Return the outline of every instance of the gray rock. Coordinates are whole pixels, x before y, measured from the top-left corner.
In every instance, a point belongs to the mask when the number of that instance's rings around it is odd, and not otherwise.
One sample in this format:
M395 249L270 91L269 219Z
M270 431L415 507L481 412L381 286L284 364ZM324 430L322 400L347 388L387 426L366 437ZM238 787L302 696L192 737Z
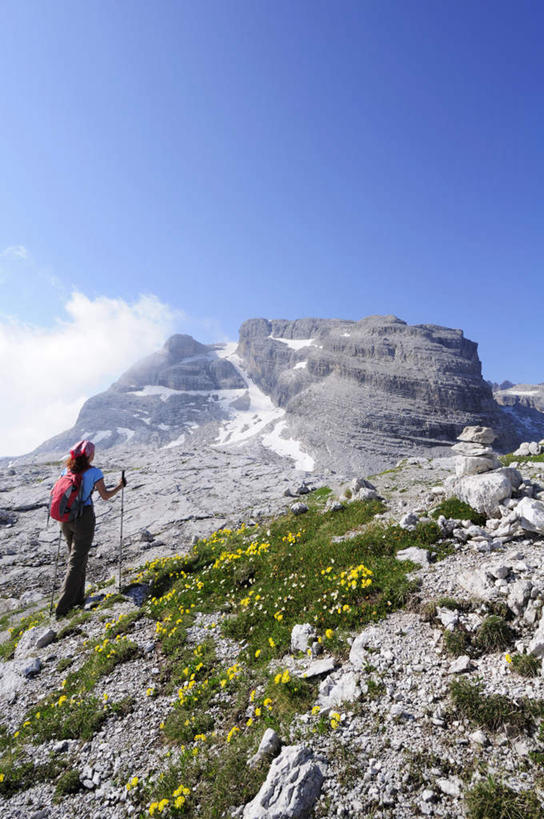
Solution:
M425 567L429 566L430 560L429 561L430 554L428 550L416 547L410 547L404 550L400 550L395 554L398 561L410 561Z
M312 663L310 665L303 674L304 677L309 679L331 673L335 668L336 664L334 658L329 657Z
M255 798L245 806L242 819L296 819L306 817L310 814L319 795L324 777L321 768L317 763L311 750L303 746L286 746L281 753L272 763L265 781Z
M544 502L526 497L519 502L516 508L516 514L523 528L530 531L544 534Z
M292 504L290 508L294 515L299 516L297 515L303 514L309 511L309 507L305 504L301 502L297 502L299 503Z
M510 498L512 493L512 486L508 477L501 472L491 472L478 475L466 476L453 481L449 486L451 495L455 495L461 500L467 503L477 511L492 517L500 516L500 503L504 500Z
M455 610L451 610L447 608L441 607L437 607L437 614L438 618L447 631L453 631L455 627L459 622L459 613Z
M495 456L489 456L467 457L463 456L456 459L456 474L458 478L467 475L474 475L491 471L500 467L501 463Z
M439 778L436 780L436 784L440 791L446 795L456 798L461 795L462 782L456 777L451 777L449 778Z
M367 647L373 647L380 644L381 638L381 633L378 627L369 626L355 638L351 646L349 658L351 664L357 669L361 669L368 659Z
M291 635L291 649L292 653L300 651L305 653L309 647L311 642L315 639L316 635L315 627L307 623L305 624L297 624L292 628Z
M399 526L404 529L410 529L414 528L417 524L419 519L418 515L413 512L409 512L402 517L399 522Z
M455 674L464 673L470 671L472 667L472 663L470 657L467 655L462 655L450 664L449 669L449 674Z
M28 657L34 652L50 644L55 640L57 635L56 631L48 627L38 626L34 626L23 633L18 643L14 653L15 659L20 659Z
M337 707L344 703L357 701L360 697L367 689L366 683L363 682L359 674L352 671L340 672L336 675L330 675L322 681L319 688L318 703L322 709L328 709Z
M18 693L25 683L23 676L19 673L18 664L12 661L0 663L0 700L10 704L15 702Z
M30 662L25 665L22 672L25 678L33 678L39 674L43 666L41 661L39 658L35 658Z
M497 435L491 427L479 426L466 426L458 437L458 441L482 444L484 445L493 443L497 439Z
M277 733L272 728L267 728L264 733L256 753L251 757L248 763L248 767L254 767L264 759L267 757L275 757L280 753L281 747L281 740Z

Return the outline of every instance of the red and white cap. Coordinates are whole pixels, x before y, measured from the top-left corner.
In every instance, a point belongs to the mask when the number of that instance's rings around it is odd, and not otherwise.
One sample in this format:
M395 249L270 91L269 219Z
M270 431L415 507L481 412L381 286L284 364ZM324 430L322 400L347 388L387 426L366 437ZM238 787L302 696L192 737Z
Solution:
M82 440L75 445L70 451L71 458L76 458L80 456L85 455L89 459L93 457L95 452L95 445L90 441L86 440Z

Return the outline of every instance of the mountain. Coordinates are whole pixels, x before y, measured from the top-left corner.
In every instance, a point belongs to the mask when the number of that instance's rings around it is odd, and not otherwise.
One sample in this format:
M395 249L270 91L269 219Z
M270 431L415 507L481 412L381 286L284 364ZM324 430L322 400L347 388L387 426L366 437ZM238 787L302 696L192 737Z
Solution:
M373 471L408 455L430 454L450 444L465 425L491 425L499 432L498 449L511 449L527 436L526 420L497 405L488 382L483 381L476 343L465 338L462 331L433 325L410 325L395 316L372 316L356 321L312 318L289 320L250 319L241 326L238 343L205 345L186 335L172 335L161 350L135 364L106 391L86 401L73 428L42 444L35 454L64 453L76 439L90 438L103 449L129 444L134 446L198 448L205 445L225 449L240 447L257 456L265 449L290 460L301 470L330 469L345 473L357 470ZM544 436L544 415L536 414L533 437Z

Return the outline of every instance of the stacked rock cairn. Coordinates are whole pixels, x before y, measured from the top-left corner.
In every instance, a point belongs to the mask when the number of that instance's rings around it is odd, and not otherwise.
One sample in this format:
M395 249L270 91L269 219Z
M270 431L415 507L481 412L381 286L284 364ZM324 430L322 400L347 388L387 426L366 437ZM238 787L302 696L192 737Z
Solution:
M498 435L489 427L479 426L466 426L457 439L458 443L454 444L452 449L458 456L456 462L456 474L458 478L467 475L475 475L502 467L491 446Z

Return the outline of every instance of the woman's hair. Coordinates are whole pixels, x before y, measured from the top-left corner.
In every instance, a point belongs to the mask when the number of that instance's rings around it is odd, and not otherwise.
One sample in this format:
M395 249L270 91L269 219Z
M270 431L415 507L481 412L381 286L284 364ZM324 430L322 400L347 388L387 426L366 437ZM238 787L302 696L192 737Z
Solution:
M91 465L89 462L88 457L84 454L75 457L71 456L67 459L66 464L67 469L73 473L77 474L83 472L88 469Z

